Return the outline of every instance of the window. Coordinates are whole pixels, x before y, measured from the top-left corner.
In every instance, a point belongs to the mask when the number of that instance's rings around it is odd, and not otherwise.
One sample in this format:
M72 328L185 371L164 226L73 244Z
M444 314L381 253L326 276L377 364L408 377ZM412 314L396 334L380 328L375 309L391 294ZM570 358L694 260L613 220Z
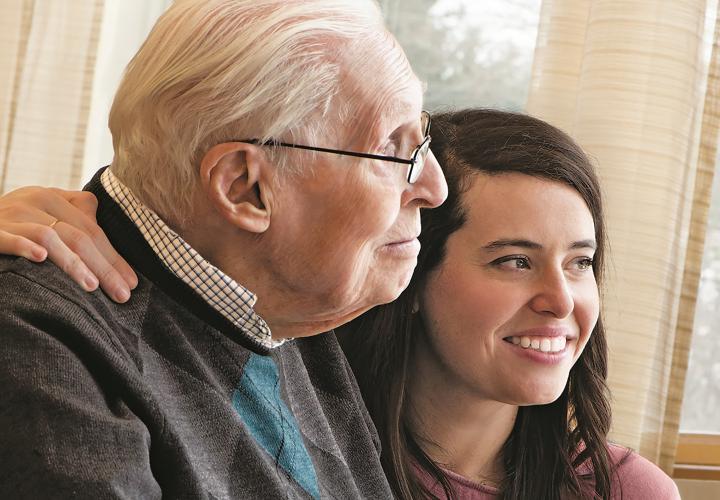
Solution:
M720 351L720 310L717 306L720 301L720 174L716 172L713 183L713 193L708 222L703 262L696 310L692 345L685 387L681 428L683 432L720 434Z
M398 39L420 79L427 83L426 108L432 110L481 106L520 110L525 108L538 27L541 0L403 0L379 0L390 30Z
M720 394L720 310L717 306L720 302L720 156L717 157L701 273L695 315L693 336L685 385L679 441L674 474L675 478L720 480ZM705 34L708 61L711 53L712 35L717 13L717 4L709 1Z
M680 434L674 473L675 478L720 480L720 386L720 332L718 328L720 321L720 310L717 306L720 301L720 156L716 166L701 275L697 301L693 336L684 394Z

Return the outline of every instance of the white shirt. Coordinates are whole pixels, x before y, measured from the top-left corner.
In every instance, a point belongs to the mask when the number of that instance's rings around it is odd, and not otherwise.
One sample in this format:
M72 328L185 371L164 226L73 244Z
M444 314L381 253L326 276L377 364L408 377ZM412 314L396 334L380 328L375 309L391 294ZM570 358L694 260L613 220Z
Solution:
M107 167L101 176L102 185L111 197L138 228L149 245L168 269L196 292L212 307L249 336L269 349L281 345L284 341L273 341L269 327L265 321L253 311L257 296L206 260L174 231L152 210L139 201L129 189Z

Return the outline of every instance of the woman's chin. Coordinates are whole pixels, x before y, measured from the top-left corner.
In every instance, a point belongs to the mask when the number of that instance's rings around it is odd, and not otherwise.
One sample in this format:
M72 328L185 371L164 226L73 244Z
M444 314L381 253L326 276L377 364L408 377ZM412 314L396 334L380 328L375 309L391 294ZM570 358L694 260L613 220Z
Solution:
M513 403L518 406L531 406L546 405L555 402L562 394L565 387L564 385L560 387L554 387L536 388L532 391L522 391L525 393L520 397Z

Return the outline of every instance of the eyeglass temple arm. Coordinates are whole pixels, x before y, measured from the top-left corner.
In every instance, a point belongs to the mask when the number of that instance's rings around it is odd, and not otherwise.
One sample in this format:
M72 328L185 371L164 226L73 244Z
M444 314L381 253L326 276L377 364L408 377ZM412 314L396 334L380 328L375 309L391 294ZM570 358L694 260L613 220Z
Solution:
M244 142L259 145L263 145L278 146L298 149L321 152L363 158L375 159L379 160L390 161L409 165L414 163L412 159L407 159L391 156L379 155L367 153L363 153L325 148L300 145L282 142L275 142L271 141L264 143L256 139L249 140L243 140L237 142Z

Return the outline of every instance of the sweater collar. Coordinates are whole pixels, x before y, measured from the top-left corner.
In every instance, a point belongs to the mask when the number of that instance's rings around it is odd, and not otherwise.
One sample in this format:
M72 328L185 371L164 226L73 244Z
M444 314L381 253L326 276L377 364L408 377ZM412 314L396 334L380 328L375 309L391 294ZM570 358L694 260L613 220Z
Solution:
M175 232L154 212L143 204L112 173L108 167L98 171L85 188L98 198L97 220L113 245L132 267L185 307L242 345L263 354L282 343L272 341L268 325L252 309L257 297L251 292L208 262Z

